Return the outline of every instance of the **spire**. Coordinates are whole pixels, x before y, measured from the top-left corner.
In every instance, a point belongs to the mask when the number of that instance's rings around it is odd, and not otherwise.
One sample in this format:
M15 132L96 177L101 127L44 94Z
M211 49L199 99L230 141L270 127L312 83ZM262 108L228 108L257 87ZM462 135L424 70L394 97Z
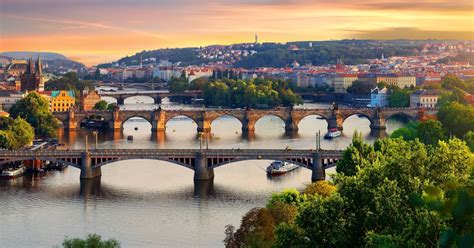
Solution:
M35 71L38 75L42 75L42 62L40 57L40 53L38 53L38 58L36 64L36 71Z
M32 59L31 57L28 61L28 63L25 74L28 75L30 75L34 73L34 66L32 60Z

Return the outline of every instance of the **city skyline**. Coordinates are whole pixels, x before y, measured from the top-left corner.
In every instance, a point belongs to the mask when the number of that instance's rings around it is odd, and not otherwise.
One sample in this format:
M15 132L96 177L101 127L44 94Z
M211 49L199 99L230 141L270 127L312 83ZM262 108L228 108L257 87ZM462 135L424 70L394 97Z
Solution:
M205 46L215 44L228 44L246 42L253 42L256 32L261 42L283 42L301 40L360 39L458 39L473 40L473 1L464 0L454 3L444 0L440 1L428 0L415 3L408 1L380 1L376 2L344 0L332 1L281 0L277 1L255 0L241 0L237 1L217 0L197 3L189 0L171 1L151 1L147 0L129 1L84 1L72 0L68 1L48 0L39 2L30 0L7 0L0 2L0 33L2 37L0 47L2 51L46 51L57 52L90 66L102 62L109 62L140 51L170 47Z

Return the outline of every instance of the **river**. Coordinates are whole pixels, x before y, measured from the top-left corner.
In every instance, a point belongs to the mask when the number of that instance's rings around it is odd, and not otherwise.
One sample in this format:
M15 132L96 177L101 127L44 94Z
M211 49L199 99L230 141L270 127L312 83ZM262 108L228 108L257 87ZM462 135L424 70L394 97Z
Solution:
M38 175L31 175L11 180L0 181L0 227L1 247L52 247L61 243L65 236L74 237L83 237L88 233L97 233L106 238L114 238L120 241L123 247L223 247L225 225L230 224L238 226L242 215L253 207L264 206L270 194L288 188L302 189L310 183L311 171L301 168L282 177L267 178L264 169L270 161L259 160L238 162L217 168L213 182L194 184L193 171L167 162L147 160L131 160L113 163L103 167L101 179L80 183L78 169L70 167L60 172L53 171ZM288 147L306 149L315 147L315 134L319 129L324 134L328 128L326 122L314 116L307 117L300 122L298 135L285 135L284 124L277 116L267 116L257 122L255 136L242 136L240 122L230 117L221 117L212 123L212 134L208 144L209 148L283 148ZM196 124L186 118L175 118L168 123L165 135L156 135L151 132L151 126L146 120L133 118L126 122L122 133L98 132L98 148L199 148L199 142L196 132ZM344 149L350 143L354 131L359 131L367 141L372 142L377 138L370 131L368 119L353 115L344 122L343 136L333 141L322 140L322 149ZM91 147L95 145L94 135L88 131L82 129L75 133L60 132L60 142L73 149L83 148L86 133ZM144 109L156 107L149 97L127 99L122 109ZM387 134L404 124L400 120L388 119ZM165 98L161 106L166 109L175 108L189 108L193 106L170 103ZM330 107L323 104L306 104L300 107ZM127 135L134 135L133 142L126 139ZM335 173L333 168L327 174Z

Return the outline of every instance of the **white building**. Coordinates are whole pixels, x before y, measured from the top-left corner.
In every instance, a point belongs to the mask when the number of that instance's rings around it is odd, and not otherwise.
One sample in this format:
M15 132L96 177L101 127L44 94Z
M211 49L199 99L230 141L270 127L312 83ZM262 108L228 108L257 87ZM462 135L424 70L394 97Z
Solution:
M431 108L436 107L437 102L439 97L439 92L435 90L418 90L410 95L410 107L415 108L421 107L424 108Z
M25 94L20 92L10 91L0 91L0 104L4 110L8 111L12 106L14 104L20 100L24 98Z
M377 87L372 90L371 91L371 101L369 105L369 107L384 107L388 105L388 91L386 87L382 88L384 89L380 89Z

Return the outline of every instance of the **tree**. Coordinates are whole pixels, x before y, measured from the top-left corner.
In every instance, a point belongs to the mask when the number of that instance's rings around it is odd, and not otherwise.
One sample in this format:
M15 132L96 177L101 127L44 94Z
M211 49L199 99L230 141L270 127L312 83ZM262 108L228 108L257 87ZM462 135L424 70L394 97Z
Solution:
M441 140L445 140L446 136L442 125L439 121L429 119L420 123L417 127L417 136L423 144L436 145Z
M272 216L269 210L265 208L255 208L246 213L242 218L240 228L233 232L235 228L229 224L226 228L226 238L224 243L227 248L250 247L271 247L274 240L274 232L275 224Z
M437 115L438 119L442 124L447 134L451 134L461 138L469 131L474 131L474 107L467 105L463 105L457 102L450 102L444 106L439 109Z
M327 197L329 196L336 191L337 188L330 182L328 181L317 181L307 186L305 190L304 189L304 194L309 195L318 195L322 197Z
M441 84L443 88L448 90L459 89L464 89L468 88L465 86L467 86L465 82L454 75L447 75L442 79L442 83Z
M410 95L411 91L407 89L403 89L399 90L394 90L388 98L390 107L409 107L410 105Z
M106 110L108 109L108 105L109 105L105 100L101 100L95 104L93 108L95 110Z
M465 134L463 139L471 150L473 153L474 151L474 133L473 131L469 131L469 132Z
M34 130L32 126L27 122L23 119L22 119L18 117L17 118L13 120L13 124L9 127L9 132L10 130L14 142L10 144L10 149L19 149L31 144L33 142L34 136Z
M375 156L374 152L373 147L363 142L361 134L356 133L354 135L352 143L343 153L343 158L337 163L336 170L339 173L346 175L346 176L355 175L358 170L363 166L371 161Z
M352 94L363 95L367 95L371 93L371 90L375 88L376 86L376 84L371 82L357 80L353 82L352 85L347 88L347 92Z
M178 78L175 78L173 77L170 82L169 84L169 88L170 92L175 93L183 93L188 87L188 83L186 79L182 77Z
M103 241L101 236L96 234L89 234L86 239L72 238L70 238L66 237L61 245L65 248L120 248L120 243L116 240L114 239L104 240Z
M24 98L20 100L13 105L10 110L10 114L12 118L20 117L28 122L34 129L36 136L41 137L55 137L57 134L58 123L55 117L51 113L49 107L49 102L43 97L36 92L31 92Z
M404 127L399 128L394 131L391 135L390 137L393 138L402 138L407 141L416 139L418 136L418 132L417 132L419 124L419 122L410 122Z
M270 244L274 247L433 247L437 246L448 247L472 247L473 197L474 156L463 142L457 139L446 141L439 141L437 146L425 145L418 140L406 141L402 139L379 139L372 145L360 143L359 137L355 135L352 146L345 151L344 158L338 164L338 169L345 169L340 173L335 175L333 180L337 190L325 196L318 195L301 199L297 194L291 191L286 193L273 195L266 207L270 210L279 203L297 207L296 218L291 222L274 220L277 225L273 232L276 238ZM240 240L246 240L247 235L255 237L253 226L246 225L247 232L241 232ZM236 243L236 247L242 247L248 244ZM435 184L437 191L432 190ZM454 185L457 191L452 191Z

